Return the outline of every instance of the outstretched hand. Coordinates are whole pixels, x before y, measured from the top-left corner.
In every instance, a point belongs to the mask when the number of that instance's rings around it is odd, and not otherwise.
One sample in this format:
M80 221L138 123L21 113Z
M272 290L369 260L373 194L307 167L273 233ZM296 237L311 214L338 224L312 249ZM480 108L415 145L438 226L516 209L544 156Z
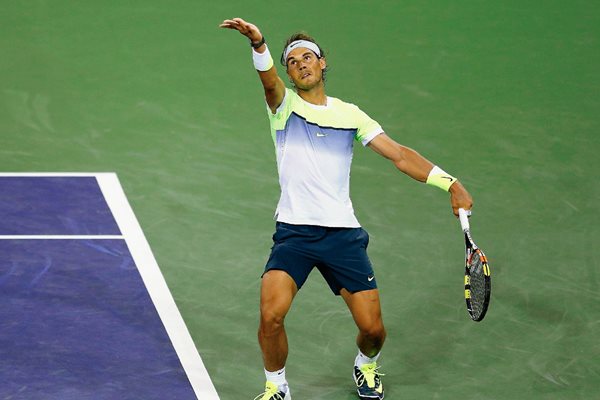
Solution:
M237 30L239 32L243 35L249 38L251 42L258 42L262 39L262 35L260 31L257 26L244 20L241 18L235 18L231 19L225 20L219 25L222 28Z

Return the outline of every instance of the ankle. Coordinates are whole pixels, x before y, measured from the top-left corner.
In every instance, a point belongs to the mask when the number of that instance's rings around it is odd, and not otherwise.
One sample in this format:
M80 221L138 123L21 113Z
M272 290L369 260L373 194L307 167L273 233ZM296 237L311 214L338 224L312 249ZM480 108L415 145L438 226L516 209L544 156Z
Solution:
M360 351L359 350L358 354L355 359L355 366L359 368L365 364L369 364L376 363L379 358L381 353L380 352L378 353L374 356L373 357L369 357L365 355Z
M285 367L281 369L276 371L270 371L264 370L267 381L271 382L278 386L279 390L284 392L288 392L288 384L286 378Z

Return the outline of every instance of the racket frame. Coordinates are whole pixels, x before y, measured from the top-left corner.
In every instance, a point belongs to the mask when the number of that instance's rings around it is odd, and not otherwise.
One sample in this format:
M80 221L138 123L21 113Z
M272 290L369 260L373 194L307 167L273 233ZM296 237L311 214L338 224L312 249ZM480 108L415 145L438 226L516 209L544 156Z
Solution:
M490 269L485 255L481 249L476 245L472 238L470 231L470 226L468 218L471 214L470 210L465 210L461 208L459 210L459 218L465 239L465 265L464 288L465 299L468 313L473 321L480 322L485 316L489 305L491 293L491 282ZM471 289L470 284L471 278L469 266L471 259L475 253L478 253L481 261L484 274L484 281L485 291L482 311L479 316L474 316L471 301Z

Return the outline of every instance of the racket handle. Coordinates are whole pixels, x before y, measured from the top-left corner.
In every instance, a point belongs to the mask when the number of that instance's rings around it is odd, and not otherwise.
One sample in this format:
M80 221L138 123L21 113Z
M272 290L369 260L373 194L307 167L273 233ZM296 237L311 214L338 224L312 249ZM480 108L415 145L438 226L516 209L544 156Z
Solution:
M459 214L459 218L461 226L463 232L470 229L470 227L468 218L471 214L471 210L466 210L462 208L459 208L458 212Z

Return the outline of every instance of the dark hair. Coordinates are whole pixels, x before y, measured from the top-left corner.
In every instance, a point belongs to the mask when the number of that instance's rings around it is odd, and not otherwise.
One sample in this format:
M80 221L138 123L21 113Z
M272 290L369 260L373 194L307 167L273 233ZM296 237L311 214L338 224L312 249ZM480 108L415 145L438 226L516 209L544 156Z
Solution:
M320 59L325 57L325 52L312 36L303 31L301 31L293 34L287 39L284 45L281 55L280 59L280 63L287 68L287 64L285 58L284 60L285 51L288 45L293 42L299 40L304 40L309 41L317 45L321 54L318 58ZM327 66L323 71L323 81L325 82L326 73L328 70Z

